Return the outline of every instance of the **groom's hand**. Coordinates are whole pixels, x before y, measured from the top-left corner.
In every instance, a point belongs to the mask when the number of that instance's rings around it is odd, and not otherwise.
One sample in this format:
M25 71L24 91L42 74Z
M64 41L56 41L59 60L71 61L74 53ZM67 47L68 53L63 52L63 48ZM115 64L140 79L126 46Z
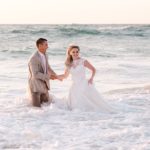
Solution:
M57 80L62 81L62 78L58 75L51 75L50 78L52 80L54 80L59 79Z
M57 76L55 75L50 75L50 79L53 80L57 79Z

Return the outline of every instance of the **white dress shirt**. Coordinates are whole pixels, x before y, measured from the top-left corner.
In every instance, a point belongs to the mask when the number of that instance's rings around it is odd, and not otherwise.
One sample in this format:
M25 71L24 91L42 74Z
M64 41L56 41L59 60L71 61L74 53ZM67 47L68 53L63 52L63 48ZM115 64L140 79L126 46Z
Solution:
M41 59L44 69L44 73L46 73L46 56L42 53L39 51L38 52L40 55Z

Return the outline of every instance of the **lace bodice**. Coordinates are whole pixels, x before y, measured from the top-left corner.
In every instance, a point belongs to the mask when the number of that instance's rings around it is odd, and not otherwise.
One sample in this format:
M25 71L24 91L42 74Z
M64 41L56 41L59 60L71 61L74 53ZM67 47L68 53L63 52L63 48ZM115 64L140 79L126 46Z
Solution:
M82 58L79 59L74 61L73 60L73 64L71 68L70 67L70 72L72 79L73 82L78 83L83 80L86 80L85 70L84 61L86 61Z

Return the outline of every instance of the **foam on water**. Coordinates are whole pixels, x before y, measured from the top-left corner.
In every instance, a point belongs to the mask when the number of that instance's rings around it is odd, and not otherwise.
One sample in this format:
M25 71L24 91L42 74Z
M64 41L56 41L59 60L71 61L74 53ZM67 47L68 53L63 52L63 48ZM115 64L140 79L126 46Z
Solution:
M68 149L90 150L92 149L99 150L149 150L150 146L150 96L149 76L150 72L150 35L150 25L74 25L0 25L0 36L1 40L0 49L0 117L0 149L41 149L45 150L49 149L56 150ZM92 63L96 67L97 71L95 78L95 85L99 91L104 97L109 104L115 108L118 112L110 114L98 112L82 112L77 110L73 111L58 109L54 104L50 106L43 106L42 109L36 109L28 105L26 97L26 92L28 73L28 60L30 56L36 49L35 42L39 37L44 37L48 39L49 43L48 55L51 66L58 74L63 72L64 68L65 53L67 46L71 43L77 43L81 48L81 55ZM62 82L56 81L51 81L51 93L56 96L61 98L67 95L71 81L69 79ZM87 71L87 77L91 74Z

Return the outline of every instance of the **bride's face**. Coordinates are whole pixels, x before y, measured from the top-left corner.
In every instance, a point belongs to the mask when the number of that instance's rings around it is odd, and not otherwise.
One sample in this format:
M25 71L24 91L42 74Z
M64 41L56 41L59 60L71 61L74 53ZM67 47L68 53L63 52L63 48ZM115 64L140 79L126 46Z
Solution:
M71 55L73 59L78 59L79 57L79 50L77 48L73 48L70 53L70 55Z

